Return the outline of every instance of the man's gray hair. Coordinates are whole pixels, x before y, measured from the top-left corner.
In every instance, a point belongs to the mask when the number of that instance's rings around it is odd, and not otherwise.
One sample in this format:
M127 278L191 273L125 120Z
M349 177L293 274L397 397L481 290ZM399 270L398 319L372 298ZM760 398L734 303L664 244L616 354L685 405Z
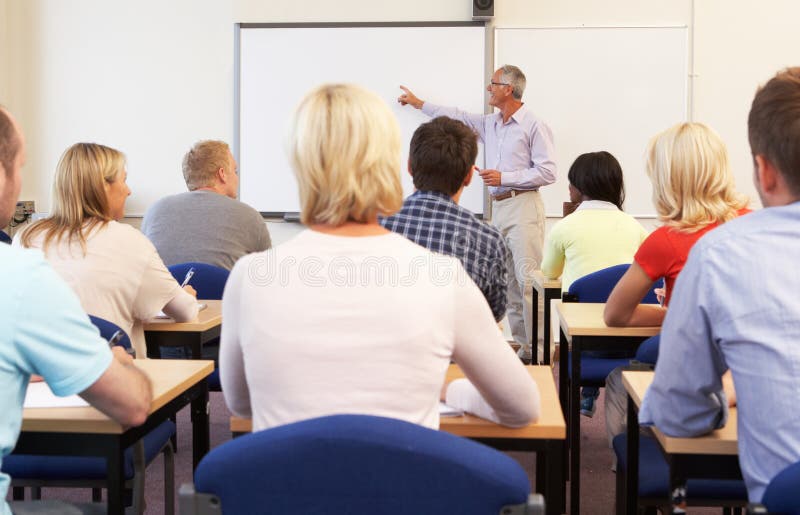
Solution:
M501 67L502 73L502 81L512 86L512 96L517 100L521 100L526 86L526 78L523 72L516 66L506 64Z

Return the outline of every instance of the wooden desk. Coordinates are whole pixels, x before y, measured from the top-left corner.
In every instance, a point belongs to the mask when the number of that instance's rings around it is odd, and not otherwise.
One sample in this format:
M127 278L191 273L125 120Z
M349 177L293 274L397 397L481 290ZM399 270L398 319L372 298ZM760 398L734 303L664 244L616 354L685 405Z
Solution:
M570 480L571 509L572 513L580 513L580 401L581 353L586 350L619 350L624 349L635 350L643 340L660 332L660 327L608 327L603 320L604 303L564 303L556 300L555 307L558 315L560 328L559 393L562 408L566 417L570 436L566 446L570 451L570 464L568 468ZM569 377L567 359L571 359L572 378ZM571 346L569 358L566 349Z
M221 300L200 300L201 303L208 304L206 308L200 311L197 318L193 321L187 322L176 322L171 319L151 319L143 324L147 348L147 357L156 359L160 357L160 346L186 346L191 348L192 354L192 359L201 359L202 346L209 341L220 336L222 320Z
M455 417L441 417L439 430L478 441L497 449L536 452L536 490L545 494L548 514L564 513L565 503L565 486L563 470L563 447L566 436L566 425L558 400L552 370L546 366L528 366L527 368L537 384L541 398L541 413L538 421L523 428L507 428L481 418L470 415ZM238 417L230 417L230 429L235 437L252 431L252 420ZM464 376L457 365L451 365L447 373L447 382Z
M551 301L555 299L560 299L561 295L561 279L549 279L545 278L540 270L533 272L533 297L532 304L533 308L532 329L532 347L534 363L543 363L549 365L551 358ZM539 361L538 354L538 304L539 294L543 297L544 306L543 317L543 359Z
M136 365L152 379L154 394L148 418L141 426L125 428L93 407L50 408L24 409L20 436L14 451L21 454L64 455L69 456L101 456L106 458L108 471L108 514L124 514L123 496L124 490L124 451L169 417L190 403L193 432L193 465L196 466L209 449L208 391L205 379L213 370L213 361L168 360L135 360Z
M735 406L729 410L728 422L725 427L702 436L691 438L679 438L667 436L655 427L651 428L664 454L670 469L670 491L674 492L676 488L684 488L688 478L723 479L742 479L738 461L737 428L737 414ZM627 432L626 438L627 454L627 468L624 489L625 510L617 509L621 513L637 513L638 505L639 427L638 418L638 411L645 393L655 377L653 371L624 371L621 376L628 395ZM624 499L619 494L617 499Z

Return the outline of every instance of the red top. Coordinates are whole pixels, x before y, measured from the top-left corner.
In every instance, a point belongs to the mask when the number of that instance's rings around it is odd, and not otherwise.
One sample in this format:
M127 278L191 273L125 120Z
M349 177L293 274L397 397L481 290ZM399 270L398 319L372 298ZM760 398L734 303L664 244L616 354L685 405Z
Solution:
M652 232L640 246L634 257L634 261L641 267L648 276L654 282L663 277L666 283L666 297L663 305L668 306L674 287L675 280L684 266L691 248L703 235L720 224L716 223L707 226L698 231L689 233L678 231L673 227L663 226ZM745 208L737 212L739 216L749 213L750 209Z

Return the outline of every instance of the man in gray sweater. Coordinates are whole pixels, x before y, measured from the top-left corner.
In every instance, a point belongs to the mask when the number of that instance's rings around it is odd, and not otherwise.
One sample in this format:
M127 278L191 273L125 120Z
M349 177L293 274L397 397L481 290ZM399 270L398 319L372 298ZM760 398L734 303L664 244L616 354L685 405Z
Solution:
M238 186L237 164L227 144L220 141L207 140L196 143L183 158L183 174L189 191L164 198L152 205L145 214L141 228L142 232L150 239L167 266L187 262L202 262L230 270L238 258L246 254L267 249L271 244L270 237L263 219L255 209L237 200Z

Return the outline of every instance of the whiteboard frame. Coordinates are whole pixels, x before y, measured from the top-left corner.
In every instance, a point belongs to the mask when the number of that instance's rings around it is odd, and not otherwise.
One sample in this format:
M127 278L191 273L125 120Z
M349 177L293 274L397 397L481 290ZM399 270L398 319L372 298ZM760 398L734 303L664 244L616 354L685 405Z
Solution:
M240 163L240 154L241 136L240 131L241 93L241 37L242 31L247 29L292 28L377 28L386 27L390 28L421 27L425 28L434 27L475 27L484 29L484 52L486 52L489 41L493 42L494 38L489 38L487 21L472 20L474 21L390 22L325 22L303 23L234 23L234 90L233 107L234 119L232 152L236 160ZM297 222L299 218L299 212L269 211L259 211L263 218L282 218L286 221ZM488 218L490 211L486 187L483 187L483 213L472 213L480 219ZM483 59L484 75L490 69L485 55L476 58ZM241 176L237 196L241 194ZM484 113L487 108L484 103Z

